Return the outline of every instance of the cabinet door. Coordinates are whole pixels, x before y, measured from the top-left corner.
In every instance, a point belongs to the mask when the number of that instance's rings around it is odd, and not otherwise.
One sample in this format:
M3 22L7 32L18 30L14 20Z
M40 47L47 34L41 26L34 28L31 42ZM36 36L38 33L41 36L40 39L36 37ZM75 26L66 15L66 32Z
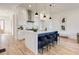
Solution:
M23 30L19 30L18 33L18 40L23 40L24 38L24 31Z

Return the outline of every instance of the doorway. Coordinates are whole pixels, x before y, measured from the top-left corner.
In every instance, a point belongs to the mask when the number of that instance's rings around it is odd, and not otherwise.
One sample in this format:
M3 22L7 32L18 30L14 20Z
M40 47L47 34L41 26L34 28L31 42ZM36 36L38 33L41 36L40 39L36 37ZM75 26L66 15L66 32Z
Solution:
M3 34L5 29L5 21L4 20L0 20L0 33Z

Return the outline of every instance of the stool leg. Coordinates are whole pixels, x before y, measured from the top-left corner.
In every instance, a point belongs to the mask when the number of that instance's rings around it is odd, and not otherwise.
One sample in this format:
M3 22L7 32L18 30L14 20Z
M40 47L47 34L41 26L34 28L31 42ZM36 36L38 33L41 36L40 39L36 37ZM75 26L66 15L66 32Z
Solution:
M42 49L42 55L43 53L43 47Z
M48 50L48 44L47 46L47 52Z

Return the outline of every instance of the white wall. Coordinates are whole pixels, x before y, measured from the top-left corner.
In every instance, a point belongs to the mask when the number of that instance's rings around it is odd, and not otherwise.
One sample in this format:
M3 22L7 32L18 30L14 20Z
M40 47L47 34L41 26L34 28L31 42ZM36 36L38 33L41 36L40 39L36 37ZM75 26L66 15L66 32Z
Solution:
M62 12L54 14L53 15L53 20L51 21L55 21L54 24L55 25L57 25L53 28L59 31L63 34L69 36L71 38L76 39L76 34L79 33L79 9L72 9L74 10L69 10ZM61 30L61 22L62 18L66 18L66 30L64 31Z

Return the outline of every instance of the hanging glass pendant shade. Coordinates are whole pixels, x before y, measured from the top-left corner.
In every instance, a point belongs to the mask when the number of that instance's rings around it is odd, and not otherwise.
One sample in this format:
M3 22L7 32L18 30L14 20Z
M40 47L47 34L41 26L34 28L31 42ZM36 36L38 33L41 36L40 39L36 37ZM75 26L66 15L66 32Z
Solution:
M49 19L52 19L50 16Z
M46 17L45 13L43 17L46 18Z
M35 14L36 15L38 15L37 11Z
M49 9L50 11L49 10L50 15L51 15L51 8L52 4L49 5ZM52 17L50 16L49 19L52 19Z

